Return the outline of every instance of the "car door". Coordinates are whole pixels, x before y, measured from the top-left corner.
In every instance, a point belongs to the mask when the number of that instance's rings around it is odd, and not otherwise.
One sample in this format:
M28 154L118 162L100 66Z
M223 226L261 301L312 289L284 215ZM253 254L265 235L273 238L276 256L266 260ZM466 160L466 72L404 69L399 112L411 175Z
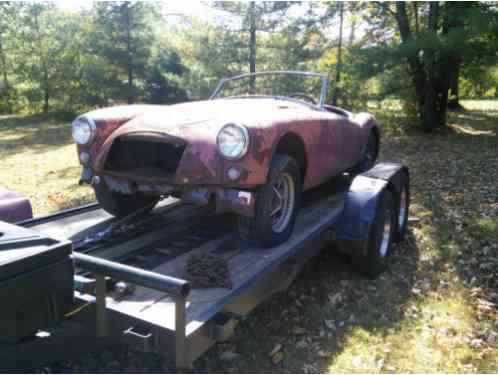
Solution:
M341 135L342 139L341 143L342 147L342 151L343 169L348 169L356 165L358 161L362 151L361 129L358 124L346 117L344 117L341 122L342 128Z
M345 127L342 118L336 115L317 111L310 115L300 128L302 138L304 139L306 146L308 166L307 169L307 178L305 182L305 188L314 187L326 181L332 177L342 172L349 161L344 158L343 147Z

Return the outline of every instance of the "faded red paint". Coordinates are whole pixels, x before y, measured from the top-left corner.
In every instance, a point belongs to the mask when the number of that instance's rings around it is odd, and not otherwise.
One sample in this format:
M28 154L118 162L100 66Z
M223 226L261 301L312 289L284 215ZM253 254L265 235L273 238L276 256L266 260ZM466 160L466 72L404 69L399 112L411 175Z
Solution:
M32 208L29 199L16 192L11 191L4 188L0 187L0 220L13 223L23 220L31 219L33 216Z
M105 170L105 162L114 141L121 137L138 137L166 143L183 143L186 147L175 174L172 178L152 176L140 177L143 182L158 182L170 184L181 189L202 186L215 186L229 188L250 189L264 184L278 143L285 135L292 133L302 140L306 154L307 166L304 178L304 189L309 189L322 183L331 177L354 166L359 160L371 128L377 126L372 115L360 114L347 118L331 112L317 110L295 102L282 100L249 98L245 99L220 99L167 106L126 106L100 110L86 114L97 123L97 138L89 149L92 157L92 168L96 174L108 174L119 178L137 181L137 176L123 172ZM217 150L216 139L218 133L223 126L233 122L246 126L250 136L249 150L241 160L231 161L224 159ZM235 182L228 179L226 173L229 167L237 167L241 172L241 177Z

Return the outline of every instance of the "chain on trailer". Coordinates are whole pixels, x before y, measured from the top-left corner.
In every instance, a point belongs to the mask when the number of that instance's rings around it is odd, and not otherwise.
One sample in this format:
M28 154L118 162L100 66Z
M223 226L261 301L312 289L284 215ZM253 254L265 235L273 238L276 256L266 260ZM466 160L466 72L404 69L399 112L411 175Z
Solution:
M113 223L103 230L88 236L83 239L73 242L73 250L76 251L87 250L90 248L113 239L128 232L134 231L153 221L157 218L154 214L146 217L141 220L135 222L131 222L135 219L147 213L158 203L166 198L168 196L161 196L159 201L141 208Z
M150 224L158 220L159 214L146 215L157 203L139 209L111 224L106 228L73 243L73 250L84 253L94 252L99 245L108 246L110 242L118 240L121 236L135 235L143 229L151 230ZM184 269L184 277L198 288L208 288L213 287L232 288L232 284L228 262L234 255L232 250L226 254L209 253L189 256ZM192 232L168 241L161 247L153 247L153 253L162 257L171 257L174 253L166 248L173 246L181 253L186 252L199 245L199 243L207 241L225 233L221 226L219 231L206 230L205 225L202 225ZM118 299L132 294L136 290L135 285L118 280L107 278L108 287L115 292ZM126 259L124 263L138 265L146 269L153 268L155 264L160 263L153 257L138 253ZM87 272L80 272L79 275L91 275ZM159 201L163 201L166 197L162 196Z

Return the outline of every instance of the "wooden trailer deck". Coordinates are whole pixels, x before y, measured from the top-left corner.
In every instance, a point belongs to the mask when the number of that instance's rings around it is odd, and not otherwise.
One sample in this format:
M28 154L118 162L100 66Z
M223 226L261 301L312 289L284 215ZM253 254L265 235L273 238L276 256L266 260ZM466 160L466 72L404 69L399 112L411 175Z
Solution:
M299 215L293 235L285 244L271 249L254 248L241 243L234 232L225 235L155 267L151 270L160 274L186 279L184 271L188 257L195 255L206 253L228 256L228 266L233 284L232 288L208 288L192 289L187 298L186 313L186 332L187 336L196 330L216 314L242 294L261 277L274 268L286 261L302 248L303 244L311 240L310 235L322 233L324 229L329 228L341 215L343 200L336 196L329 197L324 200L305 207ZM175 329L175 304L174 299L161 292L141 287L137 287L133 294L122 300L117 301L108 297L107 307L118 312L132 316L171 330ZM273 285L268 285L269 291Z

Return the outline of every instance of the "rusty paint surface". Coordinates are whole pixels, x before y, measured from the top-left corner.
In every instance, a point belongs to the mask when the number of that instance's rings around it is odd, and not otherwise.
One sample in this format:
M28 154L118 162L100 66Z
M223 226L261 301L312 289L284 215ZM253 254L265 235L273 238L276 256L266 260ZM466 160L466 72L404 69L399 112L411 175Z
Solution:
M292 133L301 139L306 153L307 166L304 178L304 189L309 189L322 183L331 177L355 165L359 160L371 128L377 126L373 117L368 114L360 114L347 118L331 112L315 110L299 103L268 98L222 99L186 103L168 106L125 106L99 110L85 114L94 120L97 126L97 137L91 147L86 149L90 151L93 171L99 175L109 174L119 178L137 181L137 177L130 173L106 170L105 162L115 140L122 137L137 137L167 143L179 142L186 145L174 177L141 176L139 182L151 182L166 183L179 188L198 186L218 186L228 188L252 188L265 184L272 158L279 142L285 135ZM224 125L233 122L247 126L250 137L249 151L240 161L225 160L218 152L216 142L217 134ZM242 173L238 180L230 181L225 172L231 167L237 167Z

